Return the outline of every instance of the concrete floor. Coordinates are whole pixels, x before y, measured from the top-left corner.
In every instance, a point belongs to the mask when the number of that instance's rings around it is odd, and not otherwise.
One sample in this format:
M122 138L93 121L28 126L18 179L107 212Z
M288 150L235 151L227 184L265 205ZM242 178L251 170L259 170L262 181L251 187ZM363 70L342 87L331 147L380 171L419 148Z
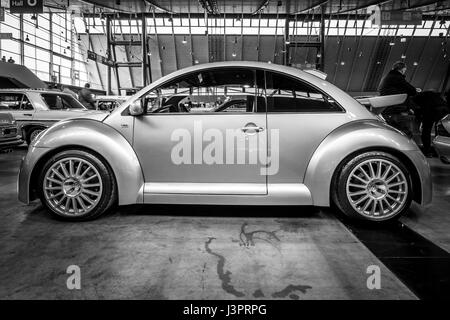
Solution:
M95 221L80 223L66 223L52 220L37 201L28 206L17 202L16 177L20 159L27 150L21 149L9 154L0 154L0 213L2 220L0 227L0 299L238 299L416 299L415 295L337 220L330 210L295 207L273 207L159 206L154 205L121 207L114 213ZM435 202L439 205L425 211L416 205L404 222L437 241L448 250L450 242L450 224L445 225L440 222L443 216L448 224L449 208L448 196L450 191L447 169L436 162L438 183ZM366 283L368 275L365 270L371 265L380 265L382 278L381 290L368 290ZM70 265L78 265L81 269L81 290L68 290L66 268Z

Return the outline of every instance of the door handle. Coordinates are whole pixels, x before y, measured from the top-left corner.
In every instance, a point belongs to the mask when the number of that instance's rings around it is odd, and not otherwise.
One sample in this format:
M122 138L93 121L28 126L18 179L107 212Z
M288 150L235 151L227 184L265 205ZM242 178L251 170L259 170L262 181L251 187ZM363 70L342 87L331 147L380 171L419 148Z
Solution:
M246 126L241 128L241 130L244 132L251 131L260 132L264 130L264 127L256 126Z
M31 116L33 115L29 113L25 113L22 115L27 116Z

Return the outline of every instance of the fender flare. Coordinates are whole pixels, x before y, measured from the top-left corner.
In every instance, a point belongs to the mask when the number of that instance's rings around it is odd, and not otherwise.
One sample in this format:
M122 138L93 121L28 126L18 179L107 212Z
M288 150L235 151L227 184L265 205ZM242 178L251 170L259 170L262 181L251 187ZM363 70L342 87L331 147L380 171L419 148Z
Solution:
M87 119L77 119L75 120L68 120L59 122L43 133L34 144L33 149L49 149L44 153L41 152L40 157L33 168L33 172L41 167L47 160L51 156L61 151L74 148L89 149L94 153L105 160L113 172L117 184L118 192L118 201L119 205L143 203L143 193L144 177L140 163L136 154L129 142L117 131L113 128L101 122ZM30 180L35 176L31 172ZM29 181L31 186L34 181Z
M368 150L394 150L398 153L402 153L406 156L402 151L419 151L417 145L412 141L395 129L381 122L374 120L362 120L355 121L342 125L329 134L321 143L315 151L308 164L305 176L304 183L309 189L311 193L313 205L318 206L330 206L330 193L332 181L335 172L338 167L345 158L354 153L362 152Z

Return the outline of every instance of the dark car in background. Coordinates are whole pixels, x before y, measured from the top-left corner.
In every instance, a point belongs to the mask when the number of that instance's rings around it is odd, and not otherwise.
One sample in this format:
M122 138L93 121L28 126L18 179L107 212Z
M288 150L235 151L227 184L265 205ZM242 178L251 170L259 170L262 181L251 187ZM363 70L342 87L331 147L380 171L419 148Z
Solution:
M23 142L18 131L17 125L13 117L10 113L0 113L0 151L14 147L19 145L23 143Z

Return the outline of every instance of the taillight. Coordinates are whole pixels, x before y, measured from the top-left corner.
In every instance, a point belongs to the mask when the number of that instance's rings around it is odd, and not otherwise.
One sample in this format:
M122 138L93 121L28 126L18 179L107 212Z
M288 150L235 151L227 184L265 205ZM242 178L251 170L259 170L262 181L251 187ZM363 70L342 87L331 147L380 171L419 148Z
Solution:
M449 137L450 137L450 133L447 131L442 122L439 122L436 126L436 135L440 136Z

